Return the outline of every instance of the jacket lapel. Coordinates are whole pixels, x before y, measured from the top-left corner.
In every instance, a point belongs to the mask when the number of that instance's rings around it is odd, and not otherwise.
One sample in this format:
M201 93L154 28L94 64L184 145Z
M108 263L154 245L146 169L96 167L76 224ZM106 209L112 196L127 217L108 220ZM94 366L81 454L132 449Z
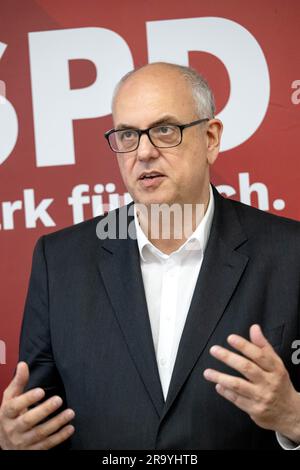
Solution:
M183 386L196 362L200 356L214 331L227 305L248 262L248 257L234 250L247 240L238 221L232 202L223 199L214 188L215 204L215 212L211 232L198 278L179 347L162 419L166 414Z
M221 197L214 188L215 206L215 212L210 236L183 332L178 351L167 398L165 404L158 371L144 289L136 240L131 238L123 239L107 239L101 242L99 249L98 267L111 302L118 322L122 331L130 353L146 389L161 420L169 410L214 331L247 265L248 257L238 252L237 248L247 240L240 224L232 202ZM127 220L126 228L131 225L131 233L135 233L132 217ZM128 210L128 205L112 213L117 214Z
M149 317L147 307L140 265L138 248L136 240L128 237L125 239L109 239L103 240L99 249L99 256L98 267L118 322L123 334L133 361L157 412L160 418L164 405L164 401L155 354ZM130 223L131 233L135 234L133 218L126 219L128 215L123 213L129 209L127 205L118 210L110 213L118 216L121 212L121 219L126 225L125 234Z

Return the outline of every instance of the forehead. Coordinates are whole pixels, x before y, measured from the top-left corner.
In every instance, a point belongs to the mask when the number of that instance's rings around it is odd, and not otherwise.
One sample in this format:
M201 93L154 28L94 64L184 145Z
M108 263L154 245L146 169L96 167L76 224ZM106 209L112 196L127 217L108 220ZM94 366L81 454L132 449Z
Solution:
M190 85L178 72L173 70L159 69L151 70L143 70L136 73L125 81L121 86L115 98L113 109L113 113L114 125L127 124L131 126L144 128L159 120L165 115L171 115L183 122L194 117L195 113L195 105Z

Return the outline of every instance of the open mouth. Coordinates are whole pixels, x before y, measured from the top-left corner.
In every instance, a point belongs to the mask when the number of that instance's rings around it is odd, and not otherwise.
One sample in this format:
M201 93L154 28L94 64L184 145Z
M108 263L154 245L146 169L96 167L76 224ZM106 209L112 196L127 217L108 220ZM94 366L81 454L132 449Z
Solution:
M163 176L164 175L145 175L139 179L143 179L141 180L145 179L152 179Z
M139 179L142 180L154 179L155 178L162 177L165 175L155 172L151 173L146 174L148 173L146 173L141 175Z

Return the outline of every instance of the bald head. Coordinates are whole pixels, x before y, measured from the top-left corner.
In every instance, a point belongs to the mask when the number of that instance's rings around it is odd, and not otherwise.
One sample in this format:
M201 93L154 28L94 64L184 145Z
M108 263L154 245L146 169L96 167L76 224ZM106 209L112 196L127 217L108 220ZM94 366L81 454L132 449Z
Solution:
M120 80L115 89L112 102L112 110L114 111L115 102L122 88L129 83L133 85L145 80L150 79L153 85L161 83L162 80L167 80L170 87L177 82L190 93L193 101L194 109L197 117L206 117L213 118L215 113L215 106L213 94L206 80L196 71L189 67L163 62L157 62L155 63L151 63L129 72Z
M127 74L121 81L115 92L113 103L113 116L114 126L113 135L129 143L138 130L139 139L135 149L124 152L116 152L119 166L123 180L134 201L144 204L191 204L209 200L209 166L217 159L222 125L217 119L209 119L213 112L213 100L206 82L195 72L187 68L165 63L153 63ZM143 174L152 170L157 176L145 179ZM195 100L199 94L201 100Z

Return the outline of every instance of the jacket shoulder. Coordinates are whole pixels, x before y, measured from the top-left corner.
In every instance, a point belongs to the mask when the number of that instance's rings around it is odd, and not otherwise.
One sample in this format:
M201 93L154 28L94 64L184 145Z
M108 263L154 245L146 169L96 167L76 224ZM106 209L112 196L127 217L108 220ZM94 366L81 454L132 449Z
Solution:
M241 224L245 226L246 225L248 230L253 231L257 231L257 227L263 232L272 230L279 231L283 231L286 233L294 234L296 236L300 236L300 222L296 220L273 214L253 207L245 204L238 201L228 199L234 208L236 212Z
M247 251L258 253L262 256L272 259L277 259L277 257L293 264L300 263L300 222L289 218L287 218L263 211L234 200L224 198L222 206L227 208L234 212L240 226L248 241L243 249Z

